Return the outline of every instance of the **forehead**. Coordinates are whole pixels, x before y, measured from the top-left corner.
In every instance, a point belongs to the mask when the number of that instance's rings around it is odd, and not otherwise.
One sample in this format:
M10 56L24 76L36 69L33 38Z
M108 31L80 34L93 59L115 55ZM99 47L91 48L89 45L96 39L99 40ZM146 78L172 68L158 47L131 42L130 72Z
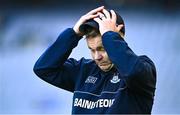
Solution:
M97 37L92 37L86 38L87 43L88 47L92 49L96 49L97 47L101 47L102 45L102 40L101 36L95 36Z

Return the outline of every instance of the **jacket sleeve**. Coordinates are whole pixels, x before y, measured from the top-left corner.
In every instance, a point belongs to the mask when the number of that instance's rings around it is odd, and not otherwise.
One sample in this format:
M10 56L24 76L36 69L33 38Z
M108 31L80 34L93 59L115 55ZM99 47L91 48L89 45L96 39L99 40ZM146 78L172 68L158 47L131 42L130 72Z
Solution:
M69 91L73 92L74 90L76 77L74 75L78 73L81 61L77 61L74 59L68 59L69 56L73 48L77 46L78 42L80 39L80 37L76 35L73 29L69 28L62 32L54 43L42 54L35 64L33 69L36 75L38 76L45 81L51 84Z
M129 48L127 44L124 40L118 33L110 31L107 32L102 35L102 41L105 49L110 59L114 64L118 70L122 79L126 82L128 87L134 91L137 92L145 94L147 94L147 96L153 97L154 95L155 88L156 82L156 72L155 67L152 61L146 56L138 56Z

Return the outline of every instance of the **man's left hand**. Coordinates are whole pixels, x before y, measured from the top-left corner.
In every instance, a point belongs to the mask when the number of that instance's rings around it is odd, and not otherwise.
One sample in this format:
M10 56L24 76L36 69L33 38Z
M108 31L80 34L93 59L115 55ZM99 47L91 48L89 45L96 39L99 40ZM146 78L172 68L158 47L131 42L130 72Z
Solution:
M116 16L115 12L112 10L111 9L109 13L106 9L102 9L104 10L102 12L98 12L99 15L100 16L93 19L99 24L99 30L102 36L105 32L110 31L118 32L119 34L119 32L123 26L123 24L117 25L116 24L117 17Z

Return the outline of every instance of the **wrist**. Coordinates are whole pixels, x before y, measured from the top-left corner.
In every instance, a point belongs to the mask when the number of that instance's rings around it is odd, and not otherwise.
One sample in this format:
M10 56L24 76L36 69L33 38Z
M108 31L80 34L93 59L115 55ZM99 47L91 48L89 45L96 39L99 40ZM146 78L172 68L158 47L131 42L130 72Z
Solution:
M80 30L75 27L72 28L73 30L76 34L77 35L80 37L82 37L83 36L81 32L79 31Z

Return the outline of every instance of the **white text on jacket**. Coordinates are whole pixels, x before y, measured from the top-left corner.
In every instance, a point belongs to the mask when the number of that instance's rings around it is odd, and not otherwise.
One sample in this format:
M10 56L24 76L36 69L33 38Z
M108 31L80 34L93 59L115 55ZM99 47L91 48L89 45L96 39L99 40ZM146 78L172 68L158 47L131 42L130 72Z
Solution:
M111 107L112 106L115 99L99 99L96 101L92 101L84 99L75 98L74 102L74 106L75 106L83 108L91 109L96 108L107 107Z

